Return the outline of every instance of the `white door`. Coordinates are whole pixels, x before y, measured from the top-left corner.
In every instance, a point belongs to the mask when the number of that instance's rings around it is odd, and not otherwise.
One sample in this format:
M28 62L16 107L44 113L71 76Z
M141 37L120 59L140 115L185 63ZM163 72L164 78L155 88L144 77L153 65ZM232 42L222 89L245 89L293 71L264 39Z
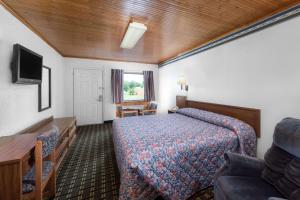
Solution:
M74 69L74 114L76 118L78 125L96 124L103 123L102 113L103 107L102 103L103 97L102 75L102 71L95 69Z

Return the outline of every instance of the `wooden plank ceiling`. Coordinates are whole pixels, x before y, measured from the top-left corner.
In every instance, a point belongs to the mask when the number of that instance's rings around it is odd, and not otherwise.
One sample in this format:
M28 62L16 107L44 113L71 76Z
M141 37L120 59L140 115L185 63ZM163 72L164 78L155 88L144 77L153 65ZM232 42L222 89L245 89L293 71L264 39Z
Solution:
M147 63L159 63L186 51L206 43L223 35L270 15L284 10L299 3L299 0L3 0L4 4L52 46L64 56L69 57L94 58L112 60L131 61ZM121 49L120 44L128 24L131 19L138 22L144 23L149 29L133 49L129 50Z

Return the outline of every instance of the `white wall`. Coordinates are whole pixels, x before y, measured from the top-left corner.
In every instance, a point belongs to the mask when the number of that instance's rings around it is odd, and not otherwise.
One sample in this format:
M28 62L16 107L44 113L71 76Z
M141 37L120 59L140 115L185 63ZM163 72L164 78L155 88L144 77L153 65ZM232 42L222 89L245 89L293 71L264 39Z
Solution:
M156 99L158 99L158 69L157 65L145 64L129 62L103 61L105 60L78 59L76 58L65 58L65 65L66 69L65 73L65 85L66 97L65 101L66 101L67 116L73 116L73 68L82 69L102 69L104 76L103 83L104 89L103 96L104 94L103 105L103 117L104 121L109 120L113 120L115 117L115 106L112 102L111 93L111 68L119 69L123 69L127 72L141 72L144 70L152 70L154 73L154 81L155 85Z
M52 115L57 116L64 116L65 112L64 103L64 98L63 83L64 73L63 58L55 51L11 14L0 5L0 136L9 135L13 134L23 129L40 120ZM22 85L12 84L10 65L12 54L13 46L16 42L38 53L43 56L45 65L52 68L52 109L38 113L38 85Z
M300 16L231 42L179 61L163 67L159 69L160 102L161 110L165 112L169 108L175 105L175 96L179 91L179 87L176 83L178 77L182 75L186 77L189 86L188 99L255 108L261 109L261 137L258 141L258 156L262 157L265 152L271 145L274 126L284 117L300 117L300 33Z

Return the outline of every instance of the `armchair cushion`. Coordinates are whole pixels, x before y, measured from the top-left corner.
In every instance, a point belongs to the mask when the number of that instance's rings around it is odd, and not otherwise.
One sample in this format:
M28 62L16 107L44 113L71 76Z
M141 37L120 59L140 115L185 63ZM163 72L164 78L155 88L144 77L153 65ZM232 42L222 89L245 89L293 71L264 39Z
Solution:
M276 125L275 130L273 137L273 140L274 144L287 152L299 158L300 158L300 119L290 118L286 118Z
M251 157L235 153L227 152L229 153L225 153L224 157L226 162L224 166L217 173L216 178L223 175L228 176L241 176L256 177L260 177L261 173L265 166L264 161Z
M289 200L299 200L300 194L300 189L295 190L291 195L290 194Z
M149 104L149 109L152 110L156 110L157 108L157 104L152 102L152 103Z
M267 152L265 155L265 159L266 167L263 171L262 178L271 184L287 198L295 191L300 189L300 159L294 156L273 144L271 148Z
M27 193L31 192L36 188L31 184L27 183L23 183L22 189L23 191L23 193Z
M259 177L252 177L232 176L221 176L223 177L219 177L215 183L214 193L215 195L215 199L222 200L254 200L252 199L259 200L266 200L270 197L277 197L281 198L282 196L274 187L263 180Z
M26 174L23 178L23 183L26 184L30 184L35 185L35 164ZM53 168L53 163L50 161L43 161L42 172L42 179L43 181L47 178L50 173L52 168Z

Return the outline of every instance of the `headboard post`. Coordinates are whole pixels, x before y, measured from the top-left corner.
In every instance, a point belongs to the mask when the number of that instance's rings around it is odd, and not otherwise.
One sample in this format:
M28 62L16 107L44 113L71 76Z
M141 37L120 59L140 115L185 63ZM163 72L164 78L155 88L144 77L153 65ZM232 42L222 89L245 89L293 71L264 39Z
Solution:
M187 97L185 96L181 96L177 95L176 98L176 106L180 108L188 107L187 106Z

